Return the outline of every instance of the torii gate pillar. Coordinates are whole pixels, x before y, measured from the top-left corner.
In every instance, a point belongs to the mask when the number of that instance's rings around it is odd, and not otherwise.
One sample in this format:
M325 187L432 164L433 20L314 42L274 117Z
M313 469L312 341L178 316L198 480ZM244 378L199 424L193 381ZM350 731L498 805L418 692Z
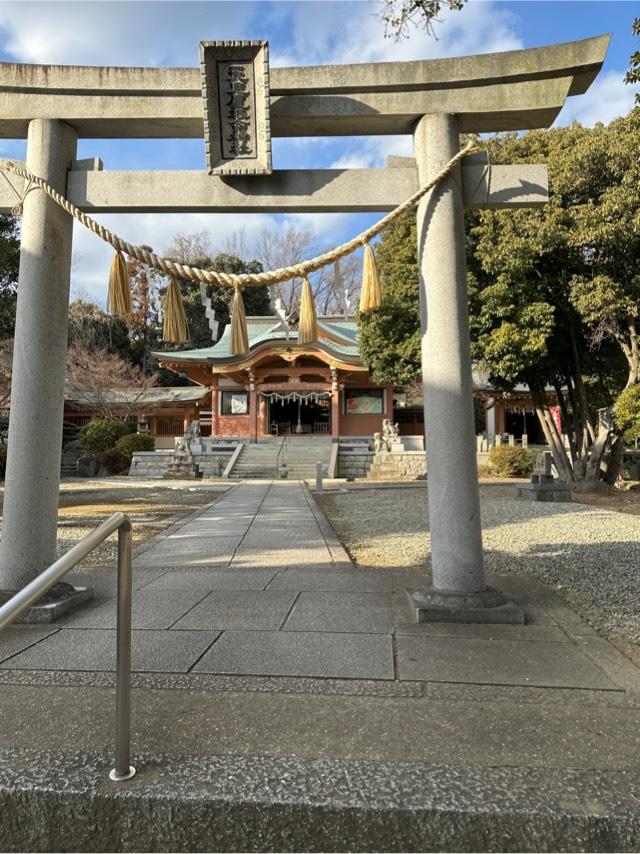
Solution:
M2 537L0 545L0 591L17 591L55 561L64 397L64 387L73 224L72 218L41 191L28 193L24 201L11 396L11 406ZM76 152L76 131L69 125L59 120L35 119L29 123L26 166L35 174L45 179L62 193L66 192L67 174Z
M463 188L460 164L446 178L421 200L417 213L417 233L420 280L420 301L422 344L422 373L425 416L429 519L433 581L431 589L410 593L419 620L441 620L503 622L523 622L522 612L485 584L475 438L467 288ZM420 185L428 183L460 149L458 119L453 115L441 113L424 116L418 123L414 135L415 152Z

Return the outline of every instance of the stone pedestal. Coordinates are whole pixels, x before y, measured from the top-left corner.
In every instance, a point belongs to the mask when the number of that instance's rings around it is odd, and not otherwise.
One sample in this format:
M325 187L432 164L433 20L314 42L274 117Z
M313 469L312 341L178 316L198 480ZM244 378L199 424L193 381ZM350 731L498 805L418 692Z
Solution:
M38 188L26 195L22 222L20 264L13 364L13 379L0 566L0 589L14 591L21 588L55 561L64 397L64 386L72 241L72 218ZM76 132L61 120L35 119L29 123L26 166L34 173L44 178L63 194L66 190L67 171L76 154Z
M479 593L466 594L438 590L432 587L421 590L407 590L410 605L415 612L417 622L489 623L487 624L524 624L524 614L521 608L505 599L499 591L488 587Z
M93 599L93 589L88 587L75 587L64 582L59 582L46 594L38 601L21 614L14 624L45 624L50 623L69 613L85 603ZM0 591L0 605L9 600L16 591Z

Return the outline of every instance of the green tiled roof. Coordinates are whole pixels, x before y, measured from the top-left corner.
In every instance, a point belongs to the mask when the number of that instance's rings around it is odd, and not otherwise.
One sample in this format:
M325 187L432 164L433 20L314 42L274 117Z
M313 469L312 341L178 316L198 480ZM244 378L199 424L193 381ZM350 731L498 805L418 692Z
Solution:
M319 336L317 346L324 351L332 352L351 359L358 359L360 355L358 343L358 329L354 319L347 317L318 317ZM153 355L160 359L174 360L180 362L195 362L216 363L242 360L247 357L233 355L231 351L231 326L227 325L221 338L217 343L209 347L185 351L155 352ZM273 316L247 318L247 327L250 351L262 344L274 341L285 341L287 336ZM297 330L291 328L288 339L294 343L297 339ZM341 339L339 343L329 339L327 335Z

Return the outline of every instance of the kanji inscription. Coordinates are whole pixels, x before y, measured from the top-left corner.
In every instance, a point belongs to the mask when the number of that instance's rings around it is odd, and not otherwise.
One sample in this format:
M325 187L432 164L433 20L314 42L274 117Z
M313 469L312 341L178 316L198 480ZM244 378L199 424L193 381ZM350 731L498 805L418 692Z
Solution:
M237 157L253 159L256 155L255 132L255 101L252 64L247 62L218 62L220 104L220 120L222 131L222 152L224 158L232 159Z
M204 127L208 169L211 174L263 174L271 172L271 141L270 137L268 43L261 42L200 42L200 48L204 105Z

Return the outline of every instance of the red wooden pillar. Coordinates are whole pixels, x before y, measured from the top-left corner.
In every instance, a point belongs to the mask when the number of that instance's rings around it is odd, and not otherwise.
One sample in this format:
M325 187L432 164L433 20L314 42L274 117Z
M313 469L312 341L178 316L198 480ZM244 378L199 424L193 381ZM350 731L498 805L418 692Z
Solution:
M216 376L211 383L211 436L219 436L219 380Z
M264 436L270 432L267 422L267 408L266 399L261 395L257 395L259 407L258 426L258 430L259 434Z
M249 426L250 434L249 438L252 443L257 442L258 408L258 403L255 382L255 376L249 371Z
M385 417L389 419L393 422L394 418L393 395L393 385L387 385L385 391L386 402L385 403Z
M338 373L336 369L332 367L331 372L331 433L332 439L338 439L340 434L339 430L340 426L340 394L338 380Z

